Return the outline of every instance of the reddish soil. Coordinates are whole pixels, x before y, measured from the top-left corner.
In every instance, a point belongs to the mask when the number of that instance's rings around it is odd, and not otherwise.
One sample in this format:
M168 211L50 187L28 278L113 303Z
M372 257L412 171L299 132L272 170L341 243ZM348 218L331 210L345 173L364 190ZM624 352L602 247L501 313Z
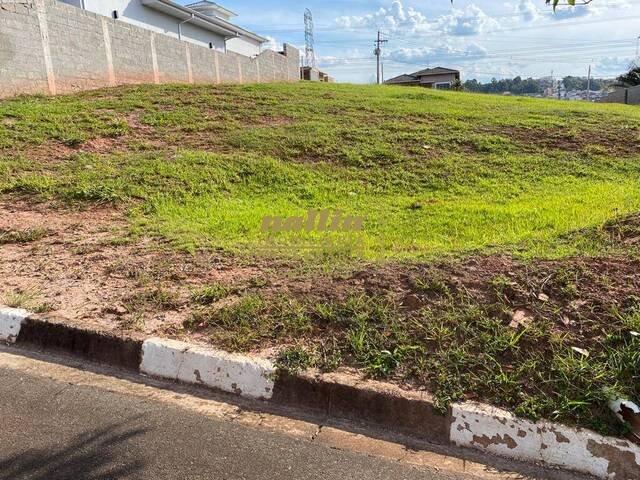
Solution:
M78 211L64 210L50 204L30 204L14 200L10 202L0 202L0 231L26 231L46 228L47 236L32 242L0 245L0 296L4 297L5 303L15 299L16 294L26 296L31 310L46 304L46 316L69 323L102 330L126 330L134 334L151 334L173 325L180 325L189 312L182 304L187 304L191 287L210 282L230 284L255 277L261 270L251 266L230 267L229 261L207 254L194 256L172 252L164 253L148 248L148 241L144 239L123 245L121 240L126 233L126 222L121 211L108 207L99 207ZM171 311L156 311L144 312L144 324L131 328L130 318L138 312L130 312L126 307L136 294L158 288L165 289L178 295L177 308Z
M607 154L620 156L637 155L640 150L640 131L633 129L621 133L614 130L590 130L574 134L559 129L526 127L522 126L501 126L493 128L477 128L477 133L483 134L498 135L515 141L532 151L543 149L550 149L566 151L583 151L594 146L605 149Z
M557 261L538 261L528 264L503 256L479 256L462 261L428 265L364 265L354 273L301 275L292 263L241 260L219 253L198 253L194 255L167 250L147 239L122 242L127 230L122 211L105 206L73 211L50 204L34 204L12 199L0 203L0 231L24 231L32 229L46 229L48 235L30 242L0 244L0 294L8 304L19 295L28 300L29 308L45 310L48 318L102 330L123 331L133 335L187 335L180 327L192 311L191 292L196 287L212 283L228 284L233 293L223 302L232 302L247 292L258 291L267 295L285 293L301 299L338 300L353 292L390 296L411 311L436 301L440 292L431 292L424 284L438 284L452 292L465 292L480 303L493 303L500 294L504 303L514 310L553 319L559 328L580 329L585 322L617 307L624 309L631 300L640 298L640 261L627 258L579 258ZM637 242L640 235L640 217L636 216L609 228L612 237L623 243ZM171 300L164 305L140 300L141 296L159 290L171 294ZM203 334L191 334L190 340L203 340Z

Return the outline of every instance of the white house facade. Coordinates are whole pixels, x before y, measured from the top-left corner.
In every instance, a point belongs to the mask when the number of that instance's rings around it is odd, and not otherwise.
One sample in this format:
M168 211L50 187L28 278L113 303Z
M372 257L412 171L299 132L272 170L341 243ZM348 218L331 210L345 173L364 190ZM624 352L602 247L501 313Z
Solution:
M196 44L223 52L229 51L252 57L259 54L265 38L231 23L230 19L237 15L233 12L211 1L201 1L185 6L179 4L171 0L58 0L89 11Z

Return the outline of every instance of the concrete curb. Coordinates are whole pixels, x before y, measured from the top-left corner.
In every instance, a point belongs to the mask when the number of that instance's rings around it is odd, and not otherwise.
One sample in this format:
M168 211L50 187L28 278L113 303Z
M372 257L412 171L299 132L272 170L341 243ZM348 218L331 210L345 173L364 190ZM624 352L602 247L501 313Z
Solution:
M397 432L419 437L432 443L446 445L450 443L449 437L450 421L449 415L442 415L435 407L432 397L425 392L408 391L391 384L369 380L360 380L351 375L336 373L322 375L318 372L308 372L303 374L293 375L281 372L276 380L273 401L282 404L316 410L330 417L373 423Z
M4 308L0 310L0 341L3 341L14 344L20 331L22 322L29 316L29 312L22 309Z
M518 418L510 412L483 404L470 402L453 405L450 434L451 442L458 446L472 448L493 454L523 461L534 462L592 475L598 478L630 480L640 478L640 446L625 440L605 437L594 432L544 421L534 422Z
M171 379L193 384L199 384L253 399L269 399L273 396L275 374L276 370L272 363L267 360L232 354L210 348L199 347L176 341L157 338L152 338L145 341L142 345L142 360L140 366L140 372L154 376Z
M62 351L82 358L123 368L137 372L141 363L142 341L135 340L101 332L78 328L62 324L49 322L34 318L28 317L23 320L15 343L22 344L28 344L41 349Z
M357 379L350 375L307 372L296 376L277 371L275 365L266 359L234 354L166 339L154 338L140 341L49 322L31 317L25 310L0 308L0 340L47 349L62 351L91 360L125 368L145 374L213 388L245 397L319 411L331 417L370 422L397 432L406 433L439 444L452 444L522 461L534 462L592 475L603 479L628 480L640 478L640 446L625 440L604 437L593 432L543 421L536 423L521 419L506 411L486 405L475 403L454 404L447 416L438 413L430 396L423 392L409 392L387 383Z

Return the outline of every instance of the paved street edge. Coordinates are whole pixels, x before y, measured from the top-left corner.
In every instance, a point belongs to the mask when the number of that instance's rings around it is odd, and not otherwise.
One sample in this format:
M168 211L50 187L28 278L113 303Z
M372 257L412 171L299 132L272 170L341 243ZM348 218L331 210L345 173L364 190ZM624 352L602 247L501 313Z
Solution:
M640 478L640 446L626 440L605 437L594 432L544 421L534 422L518 418L509 412L487 405L471 402L454 404L446 417L437 412L430 396L422 392L409 392L387 383L356 379L348 375L307 372L296 376L278 370L268 359L235 354L167 339L155 338L137 340L46 321L33 317L27 310L0 307L0 341L50 350L61 351L90 360L120 367L148 375L193 384L201 385L249 398L322 411L330 416L374 423L398 431L415 435L435 443L457 445L512 459L538 463L593 475L599 478L620 480Z

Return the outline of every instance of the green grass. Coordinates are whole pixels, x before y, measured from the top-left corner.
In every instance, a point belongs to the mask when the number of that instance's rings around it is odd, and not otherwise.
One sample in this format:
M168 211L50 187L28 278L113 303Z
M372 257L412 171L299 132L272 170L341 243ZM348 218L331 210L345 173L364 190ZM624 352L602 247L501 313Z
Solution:
M198 305L211 305L226 297L230 294L230 290L227 286L217 283L212 283L210 284L204 285L192 291L192 301Z
M27 290L7 291L0 295L0 299L4 305L13 308L21 308L36 313L45 313L52 310L55 306L51 303L46 301L41 301L42 295L40 291L36 289L25 289Z
M223 309L200 309L186 325L187 329L209 329L214 344L237 350L248 350L274 342L290 346L281 350L276 365L296 373L313 366L329 372L346 363L376 378L404 378L418 385L425 386L434 394L436 405L444 411L451 402L473 398L510 408L518 414L532 419L549 418L593 428L606 434L621 433L625 430L611 414L606 404L612 397L639 398L640 339L630 333L640 330L640 299L626 309L603 313L607 320L607 332L603 332L599 323L583 320L582 331L563 331L556 326L551 313L522 328L511 328L507 320L509 307L499 293L505 284L497 279L495 300L481 303L466 292L453 292L441 286L427 289L437 297L429 306L407 315L398 304L387 298L375 295L353 294L343 300L330 302L300 301L284 296L269 300L260 296L249 295ZM577 346L588 351L590 357L585 357L571 348Z
M18 244L34 242L48 235L49 232L43 228L32 228L34 229L16 230L10 230L0 229L0 245L16 243Z
M631 107L535 100L397 88L304 84L209 87L161 86L128 87L53 98L21 97L0 103L0 191L56 198L75 203L108 202L130 205L133 225L140 231L158 235L183 249L220 248L237 253L252 252L269 237L259 229L263 215L299 216L311 209L342 209L351 214L365 217L365 227L359 238L364 247L356 256L369 260L394 259L414 260L481 251L509 251L527 257L597 254L604 246L567 235L576 230L600 226L613 217L640 210L640 157L635 149L640 145L640 113ZM57 161L29 156L36 145L54 146L60 143L77 147ZM294 241L322 244L330 234L313 234L295 238L282 233L274 240L285 244ZM83 151L84 142L94 138L111 139L111 147L103 152Z

